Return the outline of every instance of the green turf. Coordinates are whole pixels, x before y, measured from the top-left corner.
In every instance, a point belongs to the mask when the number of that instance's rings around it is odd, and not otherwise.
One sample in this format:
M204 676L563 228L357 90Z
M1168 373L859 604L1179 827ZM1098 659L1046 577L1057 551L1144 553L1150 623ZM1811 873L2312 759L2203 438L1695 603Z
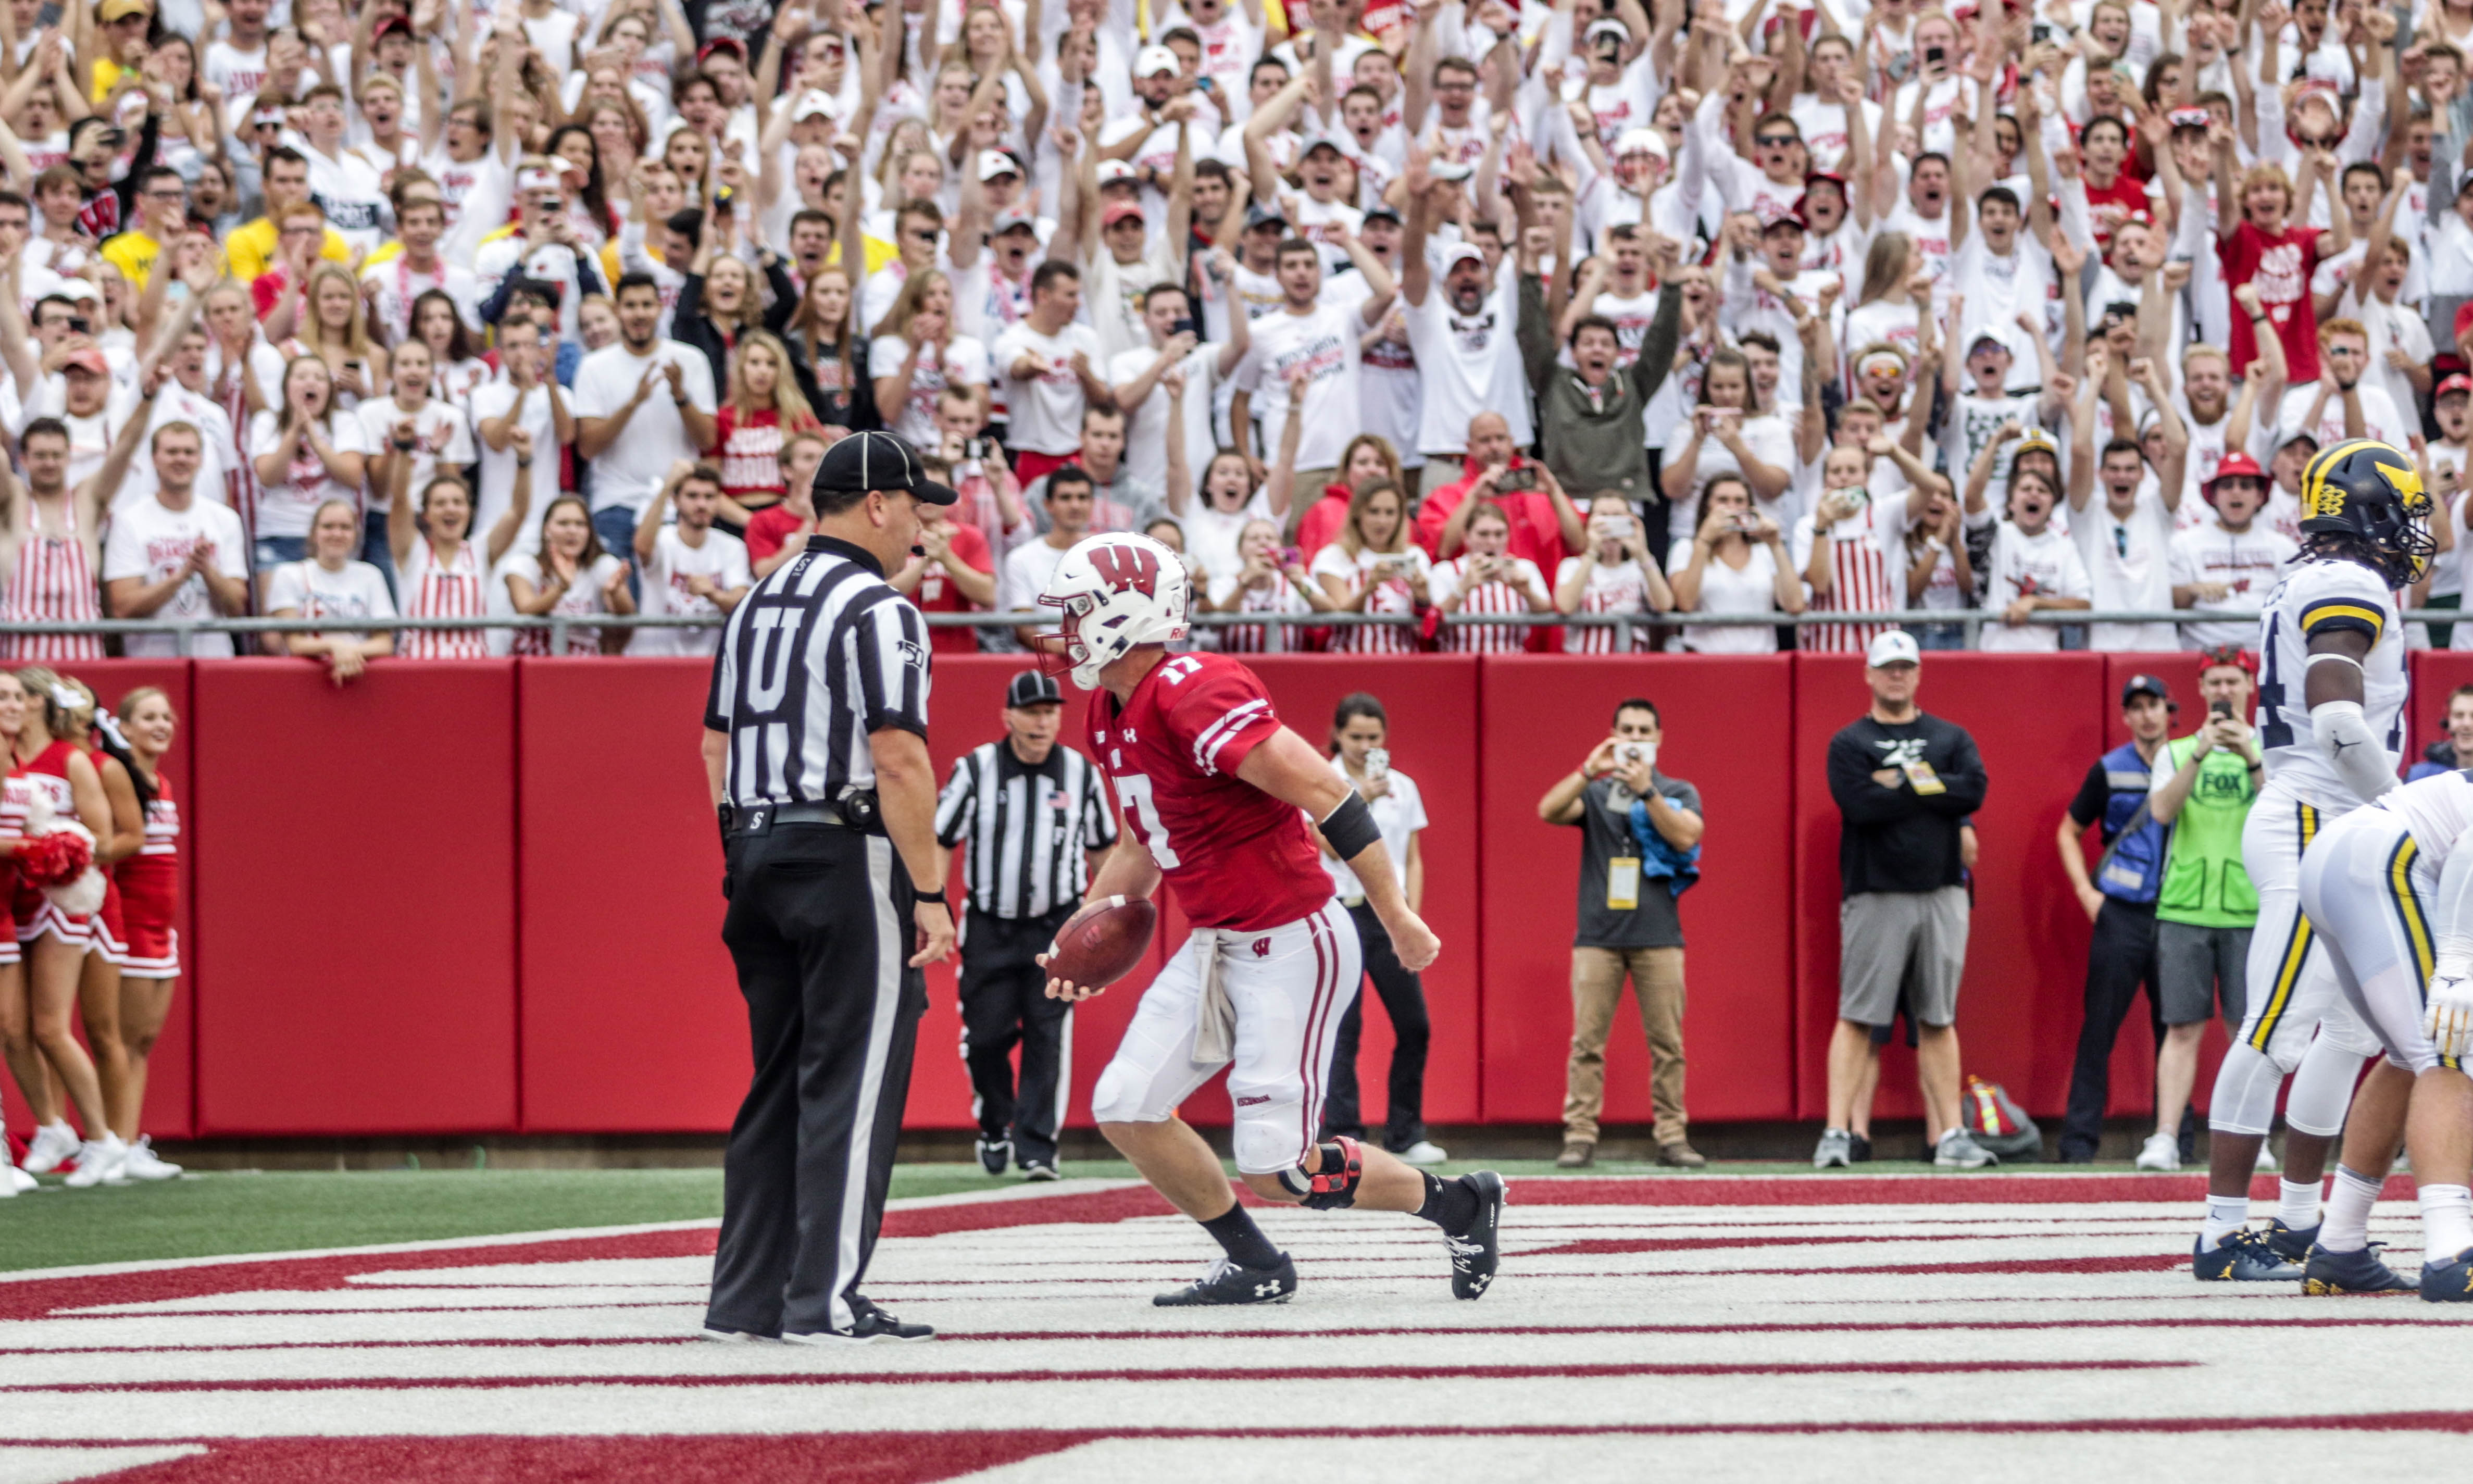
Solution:
M720 1213L721 1177L718 1168L669 1169L209 1173L163 1185L74 1191L48 1178L39 1189L0 1206L0 1271L79 1264L314 1249L714 1217ZM891 1192L898 1198L1003 1188L1019 1182L988 1178L973 1163L897 1165ZM1130 1165L1105 1161L1065 1162L1068 1177L1131 1178ZM1615 1177L1673 1174L1651 1163L1606 1161L1591 1173ZM1712 1163L1711 1173L1796 1173L1797 1163ZM1513 1176L1556 1173L1551 1161L1502 1161L1487 1165ZM1930 1167L1914 1161L1884 1161L1869 1174L1923 1173ZM2077 1173L2125 1172L2125 1163L2071 1166ZM1455 1161L1437 1168L1445 1175L1478 1166Z

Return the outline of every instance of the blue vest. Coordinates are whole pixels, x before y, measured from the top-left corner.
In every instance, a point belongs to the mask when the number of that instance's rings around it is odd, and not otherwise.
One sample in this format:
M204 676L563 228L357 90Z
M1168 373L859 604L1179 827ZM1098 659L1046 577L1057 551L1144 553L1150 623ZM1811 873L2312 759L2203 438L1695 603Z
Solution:
M2104 895L2128 902L2150 904L2158 898L2171 826L2149 820L2112 850L2109 862L2097 874L2096 884ZM2102 755L2101 763L2111 787L2101 823L2101 835L2108 844L2117 838L2149 798L2152 765L2141 757L2134 743L2125 743Z

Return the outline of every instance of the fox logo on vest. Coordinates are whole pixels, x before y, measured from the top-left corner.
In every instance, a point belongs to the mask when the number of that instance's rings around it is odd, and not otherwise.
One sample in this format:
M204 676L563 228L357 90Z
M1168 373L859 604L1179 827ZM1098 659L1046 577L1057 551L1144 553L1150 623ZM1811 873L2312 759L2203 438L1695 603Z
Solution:
M1154 552L1140 544L1102 544L1091 553L1093 569L1114 592L1132 590L1155 596L1160 564Z

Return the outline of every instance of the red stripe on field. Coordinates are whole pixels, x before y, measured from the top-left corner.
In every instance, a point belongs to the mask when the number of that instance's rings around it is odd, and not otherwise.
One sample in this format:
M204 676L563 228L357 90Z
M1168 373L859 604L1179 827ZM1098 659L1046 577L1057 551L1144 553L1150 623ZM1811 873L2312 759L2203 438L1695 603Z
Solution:
M315 1438L213 1442L210 1452L113 1474L118 1484L928 1484L1068 1448L1090 1440L1091 1434L1020 1432L909 1433L608 1437Z
M1834 1376L1845 1374L1954 1375L2174 1369L2195 1368L2199 1362L2108 1359L2079 1361L1900 1361L1693 1363L1631 1362L1512 1365L1281 1367L1274 1369L1215 1367L1096 1370L1055 1369L899 1373L831 1372L610 1375L585 1374L489 1376L276 1377L227 1380L165 1380L0 1385L0 1394L33 1392L248 1393L340 1391L490 1390L631 1386L685 1389L863 1385L1217 1381L1529 1379L1641 1376Z

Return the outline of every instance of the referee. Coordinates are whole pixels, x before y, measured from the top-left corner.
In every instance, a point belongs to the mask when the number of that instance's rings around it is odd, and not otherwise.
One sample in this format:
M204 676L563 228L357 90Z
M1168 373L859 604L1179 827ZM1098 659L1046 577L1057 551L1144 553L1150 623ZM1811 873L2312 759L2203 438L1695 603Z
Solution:
M706 1325L708 1338L828 1344L930 1338L928 1327L900 1323L857 1293L879 1227L925 993L922 965L946 958L955 942L934 832L935 788L925 737L930 652L923 617L883 577L907 560L920 537L923 505L952 505L955 491L927 480L915 450L890 433L847 436L828 452L813 477L815 531L799 556L775 570L733 610L714 663L702 753L725 839L724 932L749 1010L755 1072L726 1148L724 1209Z
M1069 1089L1071 1002L1046 995L1047 971L1035 961L1079 904L1091 874L1116 835L1099 772L1084 754L1058 744L1064 704L1056 682L1034 668L1012 677L1002 715L1007 734L958 758L937 806L936 840L948 849L968 839L969 906L958 986L965 1054L979 1128L976 1153L988 1175L1001 1175L1013 1159L1029 1181L1056 1180L1057 1137ZM1012 1051L1021 1047L1018 1098Z

